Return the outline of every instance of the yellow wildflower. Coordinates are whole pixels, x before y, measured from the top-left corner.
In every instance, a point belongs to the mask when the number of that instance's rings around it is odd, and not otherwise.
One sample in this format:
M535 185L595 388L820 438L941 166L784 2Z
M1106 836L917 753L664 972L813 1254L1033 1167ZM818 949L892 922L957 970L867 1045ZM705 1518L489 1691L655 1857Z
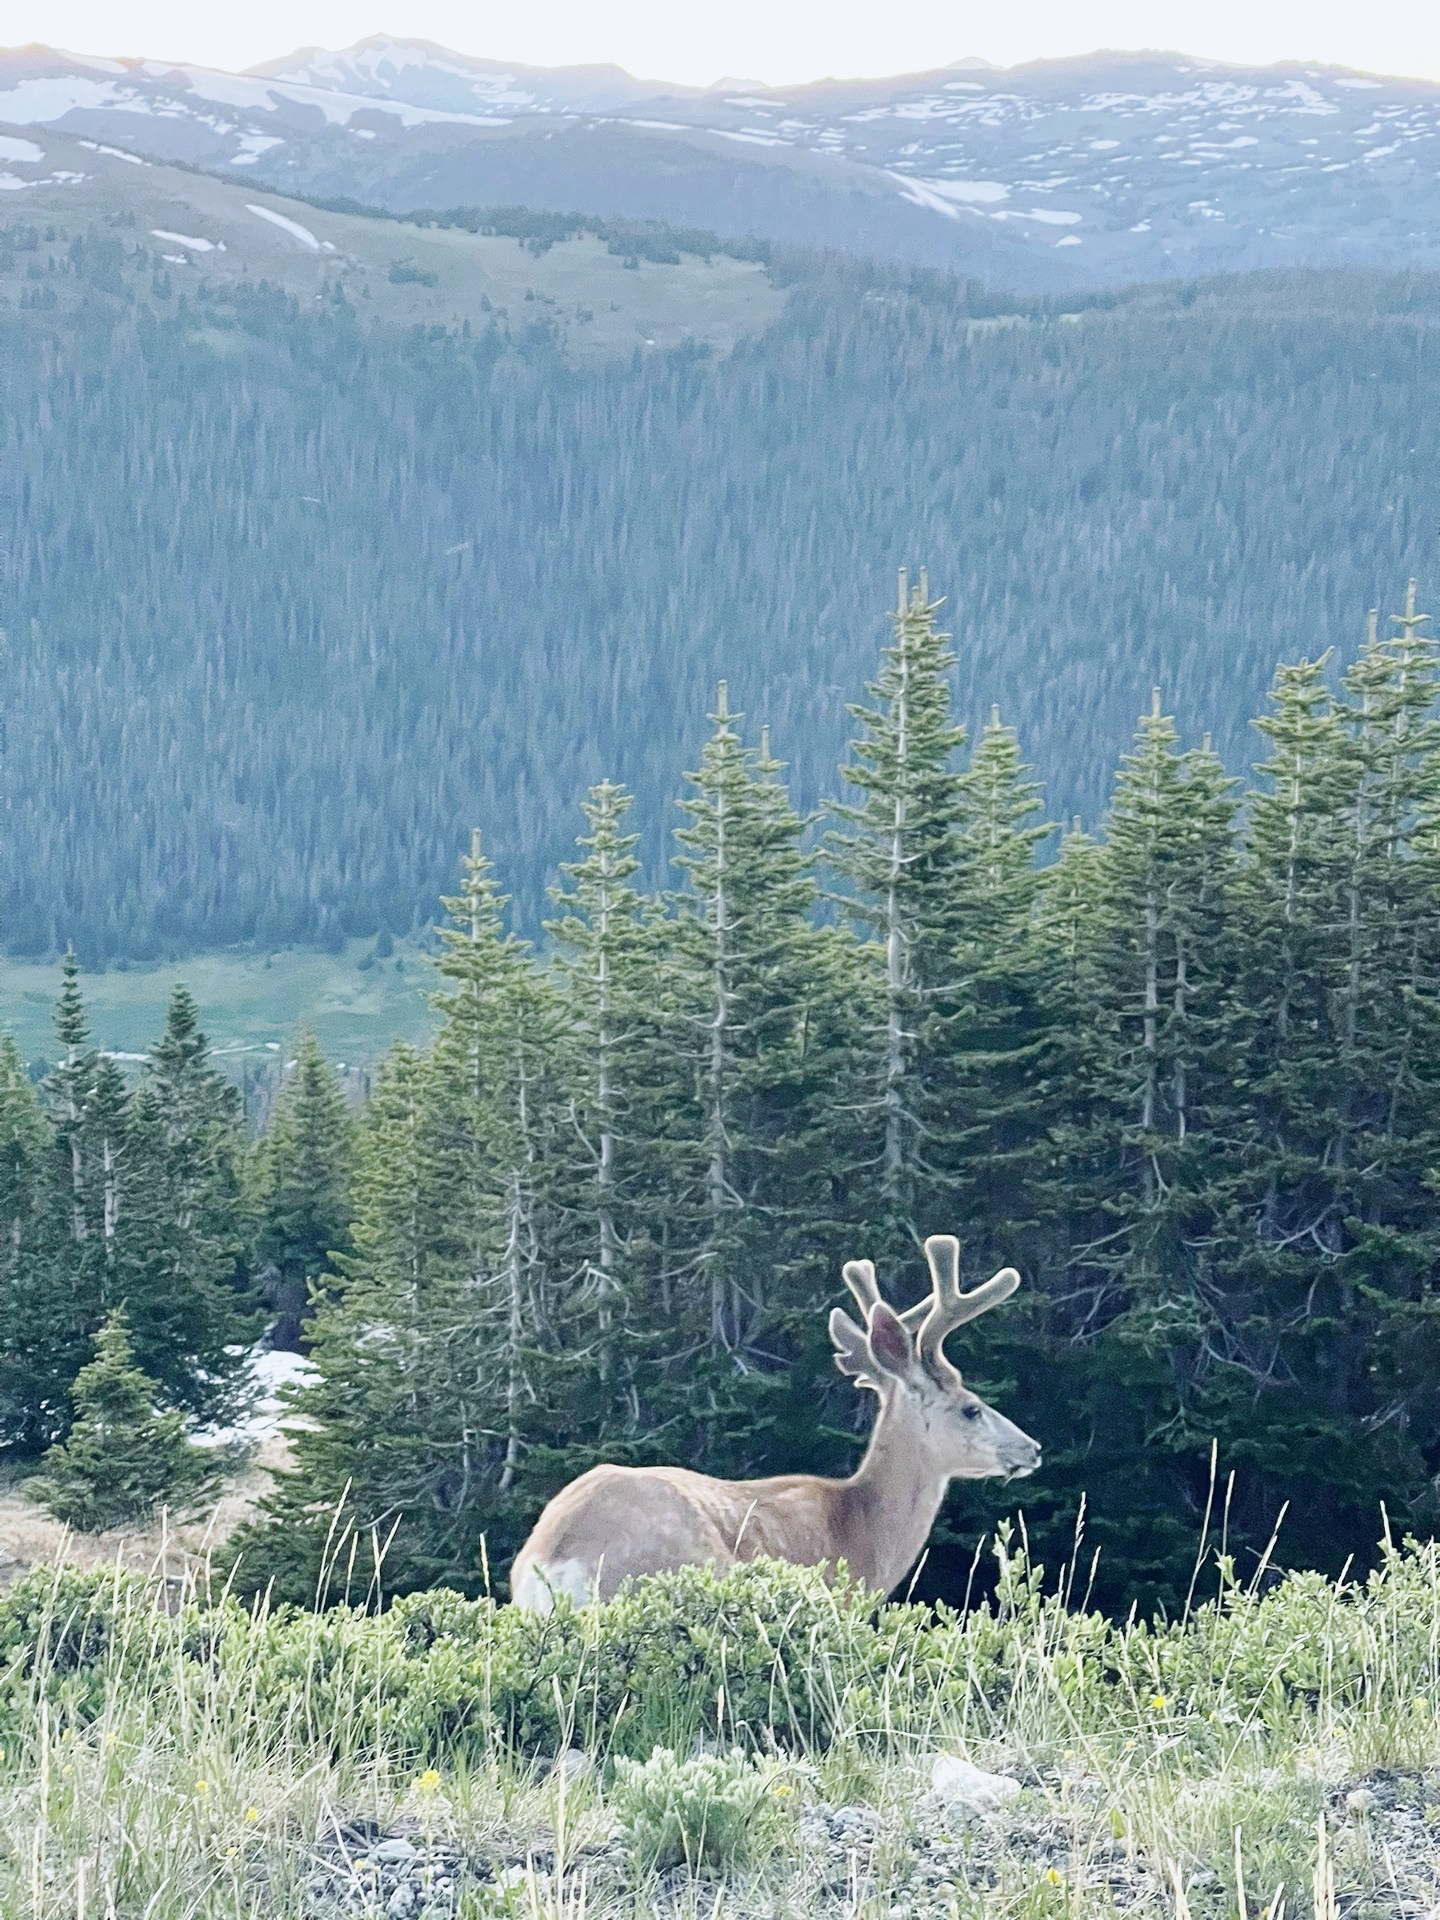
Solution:
M195 1782L194 1791L197 1795L204 1795L208 1793L209 1789L209 1782L203 1779L200 1779Z
M433 1793L439 1788L441 1781L441 1776L437 1769L430 1768L417 1777L415 1784L416 1789L422 1793L429 1794Z
M1164 1693L1157 1693L1152 1695L1149 1701L1150 1708L1154 1711L1162 1711L1166 1709L1169 1703L1168 1698Z
M250 1806L245 1809L244 1817L247 1822L257 1822L260 1818L260 1812L258 1807Z

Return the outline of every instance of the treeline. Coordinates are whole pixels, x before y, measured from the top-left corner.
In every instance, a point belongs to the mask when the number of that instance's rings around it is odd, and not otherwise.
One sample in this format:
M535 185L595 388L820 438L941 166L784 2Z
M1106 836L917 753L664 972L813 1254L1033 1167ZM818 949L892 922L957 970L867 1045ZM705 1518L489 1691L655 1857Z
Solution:
M319 1369L290 1470L239 1545L239 1582L306 1598L326 1561L386 1542L391 1583L479 1582L481 1534L497 1576L547 1494L596 1459L685 1462L725 1476L849 1466L867 1410L830 1367L823 1321L844 1256L869 1253L896 1300L919 1292L918 1236L958 1231L969 1280L1014 1261L1029 1284L955 1343L968 1377L1045 1443L1046 1465L1022 1496L1032 1541L1052 1568L1067 1558L1082 1496L1097 1593L1109 1606L1182 1602L1209 1510L1210 1542L1252 1569L1284 1508L1278 1560L1330 1568L1368 1553L1382 1526L1433 1528L1440 1454L1440 749L1436 649L1412 594L1339 675L1323 657L1280 668L1259 727L1266 757L1243 795L1208 743L1184 748L1157 697L1121 761L1101 840L1068 830L1054 855L1015 733L995 714L969 749L952 710L953 659L926 590L902 590L891 643L854 721L840 805L822 822L797 811L771 744L718 701L683 803L674 892L643 889L625 790L600 781L555 901L544 955L517 938L477 835L441 935L439 1029L428 1051L394 1050L352 1137L331 1075L310 1048L235 1200L233 1107L206 1066L184 1001L135 1091L84 1049L73 975L61 1003L62 1062L37 1105L12 1058L5 1085L4 1422L16 1446L63 1431L63 1377L111 1304L126 1300L136 1354L175 1402L212 1416L241 1309L262 1267ZM968 1542L1016 1496L984 1486L958 1490L940 1536L936 1583L964 1587L943 1542ZM177 1360L150 1323L203 1293L214 1329ZM189 1239L142 1259L148 1235L183 1217ZM227 1193L229 1228L193 1238Z
M1057 816L1097 820L1135 711L1156 682L1181 712L1207 716L1232 771L1249 760L1248 722L1279 654L1351 642L1354 614L1426 561L1435 521L1420 422L1440 404L1435 281L1302 275L1133 292L1070 322L1039 306L1003 315L944 277L795 280L782 319L726 357L647 351L621 365L573 367L523 303L474 339L366 328L347 303L179 297L162 263L148 305L116 263L116 235L65 252L33 226L0 245L0 296L66 295L56 312L0 305L0 536L7 545L8 832L0 853L0 930L13 952L57 955L72 941L86 966L230 944L328 943L426 924L471 822L483 819L522 930L535 937L574 828L558 765L582 788L609 775L630 789L646 882L662 883L690 716L726 674L741 705L786 740L798 805L816 804L845 745L845 700L866 674L880 631L856 609L884 606L896 567L928 554L957 635L959 711L973 728L997 697L1044 778Z
M769 262L773 251L769 242L753 238L723 239L710 230L675 226L657 221L615 219L574 213L544 211L523 206L483 207L456 207L443 210L419 209L402 214L344 196L325 198L301 196L322 209L412 225L456 228L473 233L514 237L538 258L558 243L590 234L606 243L609 253L638 261L647 260L657 264L679 264L683 252L708 260L716 253L737 259Z

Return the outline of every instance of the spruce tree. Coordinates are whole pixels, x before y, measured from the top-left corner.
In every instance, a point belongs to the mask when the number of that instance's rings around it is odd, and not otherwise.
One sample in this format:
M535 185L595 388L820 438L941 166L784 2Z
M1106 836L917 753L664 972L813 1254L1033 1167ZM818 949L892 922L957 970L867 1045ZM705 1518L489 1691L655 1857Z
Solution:
M1252 809L1244 878L1248 943L1242 1006L1247 1063L1246 1153L1226 1249L1248 1310L1231 1330L1235 1377L1255 1383L1243 1406L1218 1405L1216 1422L1248 1420L1241 1497L1256 1518L1288 1499L1293 1550L1307 1558L1369 1521L1382 1500L1402 1515L1426 1473L1415 1440L1440 1414L1434 1382L1440 1351L1431 1297L1438 1245L1428 1187L1437 1153L1435 1062L1440 1032L1440 877L1432 828L1440 762L1433 713L1437 665L1411 585L1396 634L1381 636L1374 615L1364 648L1333 698L1320 660L1280 669L1263 731L1273 746Z
M798 1418L785 1362L802 1353L811 1367L838 1261L843 1196L834 1177L835 1117L852 1074L846 1051L849 942L810 922L817 891L803 821L792 805L764 730L758 748L745 746L722 683L710 735L682 805L689 818L676 835L687 886L674 897L672 1049L680 1068L672 1128L673 1199L668 1212L691 1255L670 1289L668 1395L656 1407L675 1420L685 1454L711 1458L719 1472L759 1472L777 1464L777 1432L790 1459L814 1441L815 1399Z
M85 1353L86 1330L71 1289L66 1254L67 1194L55 1186L51 1131L11 1035L0 1035L0 1452L34 1453L53 1441L68 1424L70 1384Z
M689 888L677 898L676 944L686 975L687 1006L683 1016L695 1078L702 1190L699 1268L708 1298L706 1334L715 1349L742 1352L754 1342L767 1314L766 1259L757 1259L757 1238L768 1239L784 1203L784 1161L805 1126L804 1083L814 1066L801 1055L803 1024L812 985L812 936L807 917L817 893L809 859L800 842L804 824L795 813L765 742L760 752L742 745L723 682L699 770L687 776L693 792L680 803L690 819L675 833Z
M242 1587L277 1579L288 1598L312 1596L325 1575L327 1540L343 1574L352 1546L369 1565L370 1541L388 1542L387 1587L450 1582L474 1588L480 1579L479 1539L486 1532L493 1561L501 1565L534 1511L530 1456L557 1444L565 1428L554 1385L571 1304L551 1276L556 1230L552 1195L557 1107L551 1074L558 1003L523 943L504 930L503 901L475 835L437 964L447 988L434 997L443 1022L427 1055L394 1049L361 1122L354 1187L353 1253L338 1259L339 1283L309 1324L317 1380L297 1398L307 1424L294 1438L294 1462L265 1504L262 1522L236 1538Z
M139 1088L122 1109L124 1164L112 1170L114 1156L101 1157L106 1176L105 1231L113 1262L123 1269L131 1338L139 1365L159 1382L169 1401L206 1423L233 1419L249 1393L247 1347L263 1324L247 1266L251 1230L241 1183L246 1147L239 1089L212 1065L194 1000L182 984L171 995L165 1031L149 1052Z
M678 1091L667 1078L664 955L668 934L634 888L637 836L623 830L631 799L624 789L606 780L591 789L583 809L589 831L579 838L580 858L561 867L570 885L551 892L563 915L546 924L557 945L557 983L568 1014L561 1065L566 1107L557 1180L561 1260L567 1289L593 1313L596 1414L603 1430L633 1433L640 1423L640 1362L655 1340L654 1313L663 1225L655 1219L665 1203L666 1134Z
M831 839L831 860L849 888L843 905L876 943L880 1019L869 1041L862 1103L871 1118L871 1161L879 1209L898 1248L929 1231L917 1218L930 1207L933 1174L927 1133L945 1098L930 1077L931 1021L946 1011L945 995L952 985L968 861L962 833L967 800L956 762L966 732L952 721L950 679L955 657L935 622L940 603L930 601L925 575L912 589L902 571L892 644L884 650L879 676L867 689L870 703L850 708L861 729L841 776L863 796L857 804L837 809L846 826Z
M213 1459L188 1439L182 1414L156 1408L157 1384L135 1366L123 1306L109 1311L95 1340L94 1358L81 1369L74 1383L75 1420L66 1439L46 1452L38 1475L27 1483L26 1492L65 1524L90 1534L148 1518L162 1505L191 1510L215 1489L218 1477Z
M1050 914L1063 898L1090 942L1071 967L1061 997L1075 1035L1064 1053L1069 1111L1057 1132L1057 1186L1070 1249L1053 1286L1065 1301L1054 1331L1078 1336L1092 1351L1066 1356L1068 1449L1063 1443L1046 1492L1088 1493L1095 1537L1144 1591L1164 1591L1171 1567L1193 1535L1195 1498L1203 1499L1210 1434L1197 1405L1227 1316L1211 1250L1225 1198L1236 1061L1233 1039L1233 787L1208 745L1184 753L1157 693L1120 768L1099 856L1072 838L1051 891Z
M266 1133L252 1155L251 1190L256 1220L255 1243L259 1280L274 1316L269 1333L270 1344L281 1349L300 1349L311 1289L329 1272L331 1254L350 1252L351 1186L354 1168L354 1128L337 1075L322 1054L314 1034L306 1028L297 1036L295 1066L282 1086Z
M1041 876L1035 854L1052 829L1033 820L1042 802L1027 774L1013 730L1003 725L995 709L962 779L966 815L963 836L965 892L956 903L957 937L944 1009L933 1023L933 1075L945 1092L929 1125L929 1154L937 1173L936 1204L952 1207L953 1229L974 1244L975 1258L995 1265L1041 1257L1041 1199L1048 1162L1047 1136L1055 1117L1051 1085L1055 1047L1051 956L1041 936L1038 917Z

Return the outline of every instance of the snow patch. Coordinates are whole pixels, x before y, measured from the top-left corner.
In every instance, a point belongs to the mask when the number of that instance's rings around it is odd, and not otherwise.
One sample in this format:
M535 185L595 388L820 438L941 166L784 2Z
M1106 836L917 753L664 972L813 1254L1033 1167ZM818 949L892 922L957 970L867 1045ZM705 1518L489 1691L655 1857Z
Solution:
M198 1433L193 1436L197 1444L207 1446L257 1445L273 1437L297 1418L292 1410L281 1403L280 1394L283 1388L311 1385L318 1377L318 1369L308 1358L292 1352L255 1349L250 1354L250 1377L257 1391L257 1399L253 1410L247 1418L233 1427Z
M1333 84L1338 87L1353 90L1383 90L1383 83L1375 80L1357 77L1337 78Z
M269 136L253 133L245 133L240 136L237 153L231 158L230 165L253 165L261 154L285 143L280 136Z
M138 155L101 143L84 140L77 143L86 149L142 167L151 164Z
M284 215L259 205L247 203L247 211L286 232L298 240L311 251L320 251L320 242L308 228Z
M44 151L32 142L11 136L0 136L0 159L21 164L35 164L44 161Z
M910 178L888 169L886 176L908 201L951 219L960 219L962 207L977 208L1008 196L1009 189L1000 183L958 181L927 178Z
M962 204L995 204L1009 197L1010 188L1002 183L991 181L953 180L929 178L922 183L931 191Z
M26 79L7 89L0 90L0 118L13 124L44 124L59 120L71 111L121 106L139 112L151 112L149 104L132 89L121 89L112 81L97 81L78 75Z
M189 236L176 232L158 229L151 229L152 236L174 245L181 246L192 252L207 253L216 249L216 243L202 237ZM224 250L222 242L219 250Z

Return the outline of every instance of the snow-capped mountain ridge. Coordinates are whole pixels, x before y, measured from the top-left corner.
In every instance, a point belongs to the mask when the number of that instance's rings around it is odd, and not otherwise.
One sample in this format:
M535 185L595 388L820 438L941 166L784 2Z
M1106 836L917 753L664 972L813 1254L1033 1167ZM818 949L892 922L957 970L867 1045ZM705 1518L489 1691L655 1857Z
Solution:
M1295 64L1250 71L1168 54L1101 55L1003 70L964 61L930 74L770 89L739 81L700 91L634 79L615 66L536 70L459 55L424 42L377 36L339 53L309 48L241 75L155 62L88 59L34 48L0 56L0 123L48 124L222 172L243 167L283 191L351 197L394 208L511 203L641 217L885 254L1029 285L1061 285L1281 264L1440 265L1440 85Z

